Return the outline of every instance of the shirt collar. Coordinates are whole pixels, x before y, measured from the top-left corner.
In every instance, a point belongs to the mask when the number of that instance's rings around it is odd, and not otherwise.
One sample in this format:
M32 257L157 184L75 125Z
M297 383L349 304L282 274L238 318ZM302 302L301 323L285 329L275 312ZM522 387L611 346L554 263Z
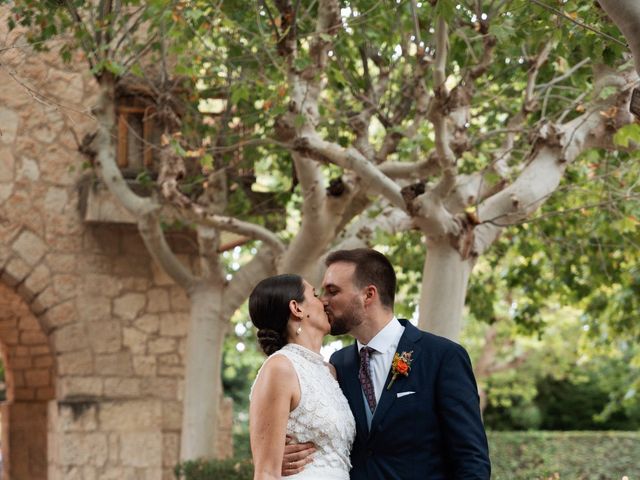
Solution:
M391 350L396 351L400 339L404 331L404 327L400 323L396 317L394 316L390 322L371 339L367 345L365 345L358 341L357 342L358 352L362 347L366 346L370 347L379 352L385 353Z

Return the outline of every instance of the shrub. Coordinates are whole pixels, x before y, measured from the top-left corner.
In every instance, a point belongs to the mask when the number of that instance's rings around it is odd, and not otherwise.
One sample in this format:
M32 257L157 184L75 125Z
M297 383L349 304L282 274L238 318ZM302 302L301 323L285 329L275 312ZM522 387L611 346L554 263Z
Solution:
M625 476L634 480L640 478L640 432L488 432L492 465L492 480L592 480L619 480ZM180 480L251 480L253 476L253 467L249 459L234 459L230 460L205 462L188 462L176 467L176 477Z
M176 466L174 472L176 479L181 480L251 480L253 477L253 465L249 459L229 459L227 460L218 460L208 461L198 460L185 462Z
M589 479L608 480L619 480L625 476L632 480L640 477L640 434L636 432L489 432L489 440L493 471L492 480L516 480L520 479L537 480L558 479L585 480Z

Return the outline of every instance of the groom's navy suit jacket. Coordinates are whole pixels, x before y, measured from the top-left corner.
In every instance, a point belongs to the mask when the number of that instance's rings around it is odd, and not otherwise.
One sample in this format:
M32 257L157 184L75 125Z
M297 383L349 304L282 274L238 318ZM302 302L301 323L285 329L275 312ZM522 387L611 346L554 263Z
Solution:
M421 331L405 320L400 320L405 329L398 346L397 353L413 351L411 369L408 376L398 376L390 389L385 389L392 377L390 373L372 419L371 428L367 426L364 398L358 377L359 355L356 344L343 348L330 358L336 369L339 383L348 401L356 422L356 436L351 455L352 467L350 480L473 479L489 479L491 470L486 436L481 419L476 385L468 355L461 346L447 339ZM402 392L414 392L398 396Z

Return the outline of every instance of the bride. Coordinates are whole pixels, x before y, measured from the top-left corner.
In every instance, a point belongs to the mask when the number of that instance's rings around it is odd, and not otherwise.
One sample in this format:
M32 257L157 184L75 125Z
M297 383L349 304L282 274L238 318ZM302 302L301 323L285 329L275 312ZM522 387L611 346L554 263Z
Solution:
M355 423L348 404L336 380L335 370L320 354L323 337L331 331L322 301L317 298L313 287L298 275L279 275L262 280L254 289L249 300L249 310L252 322L258 330L258 338L261 348L269 356L258 373L250 394L250 440L255 471L254 480L280 479L286 438L298 443L314 442L316 448L312 462L300 472L286 478L304 480L349 480L350 451L355 435Z

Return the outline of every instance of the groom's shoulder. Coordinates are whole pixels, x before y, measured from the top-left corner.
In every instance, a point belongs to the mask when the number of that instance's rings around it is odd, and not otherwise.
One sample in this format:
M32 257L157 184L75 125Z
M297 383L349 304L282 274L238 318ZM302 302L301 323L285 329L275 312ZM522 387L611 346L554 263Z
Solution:
M330 362L334 365L340 365L346 361L347 354L349 350L353 348L353 344L350 344L336 351L332 354L330 358Z

